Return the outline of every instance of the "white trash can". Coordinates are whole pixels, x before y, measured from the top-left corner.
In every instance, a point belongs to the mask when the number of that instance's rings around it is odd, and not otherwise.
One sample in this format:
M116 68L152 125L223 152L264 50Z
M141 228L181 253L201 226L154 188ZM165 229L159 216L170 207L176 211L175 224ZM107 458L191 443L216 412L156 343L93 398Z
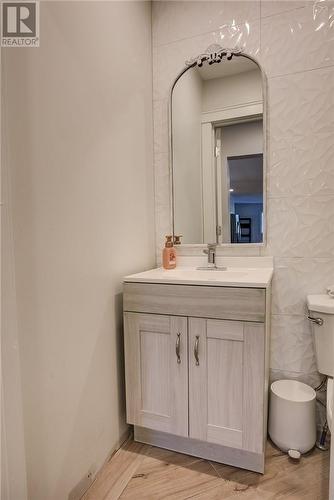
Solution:
M316 418L315 416L316 394L313 388L303 383L293 380L280 380L272 383L270 390L269 429L269 434L271 439L282 451L287 452L294 458L299 458L300 454L305 453L314 447L316 440Z

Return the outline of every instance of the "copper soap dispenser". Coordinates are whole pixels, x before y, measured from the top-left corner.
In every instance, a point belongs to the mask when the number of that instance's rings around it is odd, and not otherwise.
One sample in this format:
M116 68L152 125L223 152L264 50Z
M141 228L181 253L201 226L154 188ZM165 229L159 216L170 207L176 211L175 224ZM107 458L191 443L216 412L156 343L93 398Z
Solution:
M176 253L175 249L173 245L173 236L171 235L167 235L166 238L165 246L163 250L162 257L162 261L164 269L174 269L176 266Z

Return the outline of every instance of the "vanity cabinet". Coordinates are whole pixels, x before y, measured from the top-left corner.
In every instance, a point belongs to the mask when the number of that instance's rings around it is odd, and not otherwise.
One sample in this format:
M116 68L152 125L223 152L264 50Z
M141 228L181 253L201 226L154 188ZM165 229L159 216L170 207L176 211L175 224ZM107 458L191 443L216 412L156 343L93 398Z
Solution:
M166 285L142 283L124 283L124 327L127 421L135 426L135 440L262 472L264 468L264 449L266 436L268 364L268 330L266 310L269 306L265 289L191 286L185 285ZM204 292L204 288L209 289L210 302L206 305L199 298Z

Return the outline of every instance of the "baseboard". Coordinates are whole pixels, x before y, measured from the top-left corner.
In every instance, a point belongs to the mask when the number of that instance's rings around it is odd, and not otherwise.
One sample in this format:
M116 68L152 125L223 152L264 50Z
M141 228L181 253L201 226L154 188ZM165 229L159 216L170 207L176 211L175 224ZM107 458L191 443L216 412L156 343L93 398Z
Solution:
M103 467L120 448L124 445L126 441L133 437L133 426L129 426L126 430L117 441L116 443L111 450L108 456L108 457L100 468L99 472Z
M92 485L98 478L101 471L111 458L133 434L132 427L129 426L126 430L115 443L110 450L106 458L98 469L94 474L86 473L84 476L71 491L68 496L68 500L80 500L86 493Z

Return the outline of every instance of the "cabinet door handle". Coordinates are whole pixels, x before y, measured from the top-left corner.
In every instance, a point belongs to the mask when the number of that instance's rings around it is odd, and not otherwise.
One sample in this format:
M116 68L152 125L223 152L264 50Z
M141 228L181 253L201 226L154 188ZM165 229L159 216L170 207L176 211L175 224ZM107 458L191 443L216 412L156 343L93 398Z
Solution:
M197 367L199 364L199 337L197 334L194 346L194 355L196 362Z
M176 350L177 363L179 364L181 363L180 350L180 338L181 334L179 332L177 335L176 346L175 350Z

